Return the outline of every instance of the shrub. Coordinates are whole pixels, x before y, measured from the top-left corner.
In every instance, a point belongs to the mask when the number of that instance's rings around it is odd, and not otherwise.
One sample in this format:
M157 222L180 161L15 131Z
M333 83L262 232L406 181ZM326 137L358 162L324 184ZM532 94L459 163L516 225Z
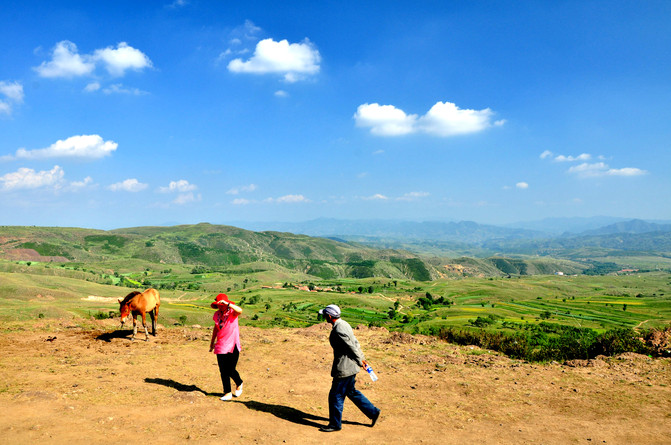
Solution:
M117 317L121 315L117 312L113 311L104 312L102 311L98 311L92 315L94 319L100 320L116 318Z
M452 343L463 345L473 345L501 352L512 358L534 361L546 361L553 360L562 361L576 359L590 359L600 355L612 356L626 352L649 354L653 352L637 337L639 337L632 329L613 329L599 335L593 329L566 326L547 323L542 323L536 326L530 326L525 330L509 334L501 332L490 332L483 330L462 330L454 328L443 328L437 334L439 338ZM487 325L491 323L487 318L479 317L475 321Z

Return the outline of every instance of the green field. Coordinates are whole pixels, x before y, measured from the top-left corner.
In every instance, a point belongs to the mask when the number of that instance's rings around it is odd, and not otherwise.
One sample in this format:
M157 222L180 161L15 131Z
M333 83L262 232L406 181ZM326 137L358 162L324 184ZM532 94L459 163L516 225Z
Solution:
M309 281L307 274L273 274L267 270L256 272L243 267L222 272L194 273L193 267L184 265L158 265L140 262L116 264L35 263L0 261L0 321L6 322L42 318L70 317L81 321L118 310L117 298L122 298L134 288L157 287L162 297L160 323L167 327L182 323L208 325L212 314L209 303L217 293L224 292L244 307L241 323L262 327L275 326L300 327L318 323L317 309L332 302L342 307L344 317L353 324L375 325L413 333L433 333L444 327L513 331L524 325L545 322L603 331L615 328L663 328L671 323L671 275L666 272L637 273L628 275L584 276L535 275L509 278L470 278L423 281L396 280L377 278ZM96 301L88 296L112 298L112 301ZM314 287L316 291L298 290L299 285Z

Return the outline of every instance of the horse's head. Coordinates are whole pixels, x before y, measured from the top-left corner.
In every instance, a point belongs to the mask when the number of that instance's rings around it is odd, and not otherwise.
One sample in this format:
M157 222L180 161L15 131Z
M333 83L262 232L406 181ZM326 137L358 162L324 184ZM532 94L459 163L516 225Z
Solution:
M120 310L121 324L122 328L127 318L130 313L130 304L126 301L119 299L118 301L120 305Z

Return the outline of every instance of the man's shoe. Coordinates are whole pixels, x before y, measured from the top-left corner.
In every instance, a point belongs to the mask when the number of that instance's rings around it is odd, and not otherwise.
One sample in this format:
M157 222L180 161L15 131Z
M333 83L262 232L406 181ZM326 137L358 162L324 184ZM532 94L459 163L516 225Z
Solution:
M240 386L236 388L235 393L234 391L234 396L236 397L240 397L242 395L243 389L243 384L240 384Z
M380 415L381 410L378 410L378 411L372 419L371 418L372 422L370 426L370 427L374 427Z
M219 399L223 401L228 401L232 400L232 395L231 393L228 393L226 394Z
M338 428L328 425L327 426L321 427L319 430L323 432L333 432L338 431L342 428Z

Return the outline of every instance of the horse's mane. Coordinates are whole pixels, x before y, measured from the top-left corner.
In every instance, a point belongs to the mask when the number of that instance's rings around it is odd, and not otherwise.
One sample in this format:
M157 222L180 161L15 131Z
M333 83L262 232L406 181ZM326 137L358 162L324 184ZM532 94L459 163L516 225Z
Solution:
M128 303L131 299L137 295L141 294L141 292L137 291L133 291L127 295L121 303L122 304Z

